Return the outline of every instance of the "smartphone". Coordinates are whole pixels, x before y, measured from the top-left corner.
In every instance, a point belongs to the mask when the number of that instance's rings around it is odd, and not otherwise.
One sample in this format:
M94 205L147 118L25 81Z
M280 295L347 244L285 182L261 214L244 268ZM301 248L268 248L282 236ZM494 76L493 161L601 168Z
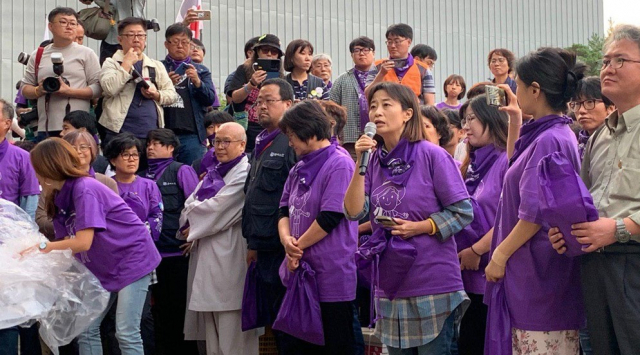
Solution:
M211 11L209 10L197 10L193 11L197 14L197 19L200 21L207 20L211 20Z
M504 90L496 86L487 85L485 88L486 98L487 105L499 107L507 105L506 94Z
M181 63L174 71L174 73L179 75L181 76L185 74L187 69L191 67L189 65L185 63Z
M280 74L281 60L279 59L257 59L253 66L254 70L263 70L267 72L267 79L278 78Z
M387 227L398 225L393 218L386 216L376 216L375 218L375 222Z
M407 61L406 59L389 59L389 60L394 62L394 67L397 68L401 68L405 66Z

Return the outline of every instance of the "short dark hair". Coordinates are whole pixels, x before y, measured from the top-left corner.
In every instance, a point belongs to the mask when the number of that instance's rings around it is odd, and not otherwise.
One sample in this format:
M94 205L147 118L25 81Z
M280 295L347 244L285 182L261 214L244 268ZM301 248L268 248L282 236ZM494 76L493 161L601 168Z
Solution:
M15 146L20 148L24 150L25 151L30 152L36 145L36 143L32 141L28 140L22 140L20 141L16 141L14 144Z
M495 84L491 82L487 81L483 82L480 82L475 84L471 87L467 93L467 100L470 100L475 97L484 94L486 90L486 86L491 85L489 86L494 86Z
M392 82L382 82L372 86L367 96L367 101L371 104L374 94L378 91L385 91L388 95L392 99L400 103L402 110L406 110L411 109L413 113L411 118L406 123L401 136L410 142L426 140L426 135L422 121L420 116L418 99L413 91L409 87Z
M282 132L286 133L292 133L298 137L302 141L307 142L314 137L318 140L331 140L331 128L327 114L315 100L305 100L293 106L285 112L278 125Z
M167 27L167 28L165 32L165 40L168 41L172 37L176 35L184 34L185 35L191 40L192 40L193 34L190 28L181 23L175 23Z
M487 105L486 94L482 94L469 101L469 105L476 117L483 127L483 131L489 130L489 134L494 140L496 146L506 150L508 130L508 123L509 117L507 113L499 110L496 106Z
M135 135L129 132L122 132L117 135L110 140L106 146L104 150L104 155L112 169L116 168L110 161L117 158L120 154L129 149L133 147L137 149L139 153L143 152L143 148L142 143Z
M82 110L75 110L77 111L72 111L65 115L62 122L67 122L76 129L81 129L83 128L93 135L99 134L96 127L96 120L94 116L87 112Z
M78 22L78 26L82 27L84 30L85 28L84 22L80 19L78 17L77 22Z
M261 88L268 85L275 85L279 87L279 94L282 100L288 100L294 102L294 92L292 86L286 80L279 78L272 78L268 79L261 83Z
M258 43L259 37L260 36L258 36L250 38L245 44L244 49L245 58L247 59L249 58L248 51L252 49L255 44Z
M57 15L63 15L74 16L77 21L79 17L77 12L72 8L68 7L59 7L61 6L54 8L48 15L48 22L53 23L53 21Z
M533 82L537 82L546 99L547 103L552 109L564 112L567 108L567 104L570 98L574 96L576 89L586 70L586 64L576 61L576 54L560 48L542 47L535 51L529 53L520 59L516 66L516 72L519 78L525 85L530 86Z
M461 117L459 114L458 110L453 110L445 108L445 109L440 110L445 117L447 117L449 124L455 127L461 131L462 127Z
M385 34L385 38L389 38L389 35L393 35L406 38L413 40L413 32L412 28L408 25L403 23L398 23L400 24L394 24L388 27L387 30Z
M196 38L193 38L191 39L192 43L193 43L202 48L203 54L207 55L206 54L206 49L204 45L200 40Z
M370 38L365 36L361 36L351 41L349 45L349 49L352 54L354 52L353 51L356 46L360 46L365 48L369 48L374 51L375 51L375 45L374 41Z
M147 137L147 144L148 144L155 140L159 142L165 146L170 146L174 147L174 155L177 154L177 151L180 145L178 138L172 130L165 128L160 128L149 131Z
M461 75L453 74L452 74L445 80L443 86L443 90L446 98L448 95L446 88L448 84L449 85L455 82L456 82L462 87L462 91L460 93L457 97L458 101L464 98L466 91L466 84L463 77Z
M586 77L579 81L575 92L571 100L577 101L582 99L591 100L589 99L598 100L602 100L605 106L609 107L614 105L612 101L602 94L601 89L601 82L599 76L590 76Z
M204 128L208 127L212 125L217 125L229 122L235 122L234 118L228 112L222 111L212 110L214 111L207 112L204 117Z
M137 25L141 26L146 32L147 28L147 23L145 19L136 17L128 17L124 19L119 21L117 27L118 35L121 35L128 26Z
M438 142L439 146L444 147L451 139L453 135L449 126L449 122L444 114L438 110L435 106L427 105L420 105L420 114L430 120L432 124L435 128L437 133L440 137Z
M333 132L334 135L340 137L341 135L347 120L347 113L346 108L332 101L328 100L319 100L318 102L322 107L327 114L328 118L332 118L336 122L334 131Z
M436 61L438 57L437 56L437 52L431 47L425 44L418 44L412 48L410 52L413 57L418 58L424 59L428 58L433 60Z
M285 52L284 65L284 70L291 72L294 68L293 57L294 59L295 54L305 49L309 49L311 53L309 54L313 55L314 50L313 46L309 41L302 39L297 39L290 42L287 47ZM311 68L306 72L310 72Z
M4 99L0 98L0 104L2 104L2 108L1 112L3 117L8 120L13 120L15 113L15 111L13 105L9 102Z
M497 48L490 51L487 58L487 65L490 66L491 60L492 55L495 54L505 57L507 61L508 67L508 71L509 73L514 70L515 66L515 56L510 50L502 48Z

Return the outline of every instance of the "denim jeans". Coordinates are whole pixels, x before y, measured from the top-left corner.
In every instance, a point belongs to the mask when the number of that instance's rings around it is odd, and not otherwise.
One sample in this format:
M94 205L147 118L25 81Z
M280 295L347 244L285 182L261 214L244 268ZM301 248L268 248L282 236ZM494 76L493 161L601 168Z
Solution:
M143 345L140 333L140 325L142 313L150 282L150 275L146 275L140 279L128 285L117 293L112 293L107 307L101 316L92 323L87 330L79 335L78 340L80 355L103 355L100 333L100 324L117 297L116 320L116 337L118 341L122 355L144 355Z
M405 349L387 347L389 355L447 355L451 354L451 347L454 336L456 326L455 321L457 311L453 311L446 320L440 333L434 340L424 345L417 347Z
M191 166L194 161L202 158L206 150L206 149L196 134L192 134L188 135L177 135L180 143L176 160L181 163Z

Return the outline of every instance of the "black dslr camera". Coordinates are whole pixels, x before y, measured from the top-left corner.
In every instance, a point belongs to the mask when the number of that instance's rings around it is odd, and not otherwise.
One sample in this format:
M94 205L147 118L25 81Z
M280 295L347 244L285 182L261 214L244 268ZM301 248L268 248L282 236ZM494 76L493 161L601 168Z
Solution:
M51 53L51 60L53 64L53 71L56 76L48 77L44 80L42 84L42 88L48 93L52 93L58 91L60 88L60 83L59 79L65 70L63 65L64 59L61 53L57 52ZM69 86L69 82L64 78L61 79Z
M157 20L157 19L154 18L150 20L146 20L146 24L147 30L152 30L155 32L159 32L160 30L160 26Z

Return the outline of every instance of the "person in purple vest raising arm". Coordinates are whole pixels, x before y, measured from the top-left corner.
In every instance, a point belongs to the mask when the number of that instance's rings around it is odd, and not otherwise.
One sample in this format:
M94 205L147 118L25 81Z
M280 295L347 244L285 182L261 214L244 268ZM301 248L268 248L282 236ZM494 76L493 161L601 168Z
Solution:
M117 296L116 336L122 350L128 354L143 355L143 348L140 332L140 320L150 281L150 273L160 264L160 256L153 244L146 227L120 197L110 189L95 179L88 177L88 173L80 167L79 155L70 144L59 138L49 138L36 146L31 152L31 160L46 197L46 213L53 218L56 240L52 242L43 242L24 251L48 253L54 250L71 250L75 255L98 279L104 288L111 293L110 303L114 302ZM102 353L99 325L110 306L79 337L80 354Z
M377 133L376 140L364 135L356 142L357 166L361 163L365 151L373 150L365 176L354 173L344 200L344 213L350 220L359 220L368 212L372 222L373 238L381 234L390 241L415 251L415 259L404 275L394 274L384 280L380 276L376 300L378 319L374 332L387 347L390 355L411 354L449 354L457 323L457 315L463 314L469 301L464 291L455 242L451 237L473 220L473 209L461 175L452 157L444 149L426 141L426 134L420 114L417 97L410 88L395 83L383 82L372 87L368 94L370 121L376 123ZM404 277L397 289L393 290L383 285L391 283L388 279ZM382 260L387 256L399 259L402 253L388 255L386 249L381 256ZM388 219L384 226L375 217ZM381 276L384 270L382 261L379 270Z
M522 57L516 65L517 97L507 85L500 85L509 95L509 105L503 108L510 116L509 136L507 150L510 166L505 176L501 199L497 211L491 246L491 259L485 271L487 281L484 300L489 305L485 349L485 353L495 354L510 353L521 354L529 350L533 340L539 344L537 355L553 349L555 354L579 354L578 330L585 325L581 294L579 260L558 255L549 245L547 238L548 225L540 216L538 165L542 158L554 152L562 152L577 172L580 166L576 139L569 126L572 120L563 114L585 71L584 64L577 62L575 54L558 48L541 48ZM498 332L502 334L501 342L488 341ZM519 128L524 113L533 117ZM509 323L496 326L494 320L507 318ZM519 129L519 138L512 147L513 139L518 136Z

